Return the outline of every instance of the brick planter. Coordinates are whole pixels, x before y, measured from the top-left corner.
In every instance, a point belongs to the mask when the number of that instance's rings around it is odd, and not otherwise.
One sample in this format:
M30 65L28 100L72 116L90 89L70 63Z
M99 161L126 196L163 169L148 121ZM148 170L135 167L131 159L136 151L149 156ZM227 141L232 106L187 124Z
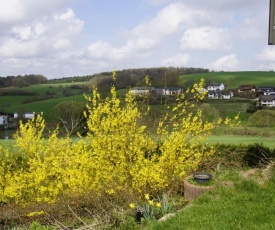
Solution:
M212 190L216 187L214 185L208 186L202 186L193 184L188 181L192 176L191 177L187 177L184 181L184 198L189 201L193 200L194 198L207 191Z

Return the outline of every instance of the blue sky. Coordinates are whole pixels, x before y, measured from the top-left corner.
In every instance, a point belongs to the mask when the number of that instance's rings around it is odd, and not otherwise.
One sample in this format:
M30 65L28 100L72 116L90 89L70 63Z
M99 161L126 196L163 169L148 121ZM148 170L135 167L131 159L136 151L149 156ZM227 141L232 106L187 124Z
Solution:
M184 67L199 67L217 71L235 71L260 70L264 71L275 70L275 53L274 46L268 46L268 24L269 0L147 0L56 0L52 1L38 0L0 0L0 76L5 77L11 75L42 74L49 79L86 75L108 71L132 68L163 67L167 66Z

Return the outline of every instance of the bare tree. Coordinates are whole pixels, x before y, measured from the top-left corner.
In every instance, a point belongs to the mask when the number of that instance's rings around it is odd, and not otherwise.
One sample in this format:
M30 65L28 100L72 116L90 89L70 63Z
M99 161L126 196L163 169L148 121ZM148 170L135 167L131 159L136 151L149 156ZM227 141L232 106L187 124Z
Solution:
M85 103L72 101L65 101L67 102L62 102L57 105L53 108L53 115L55 120L60 123L62 129L66 135L70 135L75 134L78 132L83 133L83 132L85 128L85 117L83 116L83 112L86 108Z

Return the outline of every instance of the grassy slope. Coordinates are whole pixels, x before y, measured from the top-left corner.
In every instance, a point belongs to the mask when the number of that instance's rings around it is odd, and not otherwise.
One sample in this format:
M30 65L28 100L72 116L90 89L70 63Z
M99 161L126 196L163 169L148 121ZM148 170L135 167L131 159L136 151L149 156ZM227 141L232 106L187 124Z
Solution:
M275 229L275 220L274 216L275 210L274 202L275 202L274 196L275 182L274 171L273 173L273 177L267 185L263 186L256 183L255 181L242 179L237 176L233 181L236 186L226 187L222 186L209 194L205 194L195 200L189 204L181 211L175 217L171 218L164 222L160 223L156 223L145 229L150 230L179 230L183 229L190 230L226 229L224 230L239 229L245 229L249 230L253 229L258 230Z
M193 80L197 82L199 82L201 78L203 78L208 81L223 83L225 85L229 88L237 88L242 84L253 84L257 87L262 86L275 86L275 72L266 72L256 71L250 72L252 71L249 71L245 72L213 72L197 74L185 75L180 76L180 82L184 82L188 80Z
M83 95L74 95L76 96L64 97L63 97L51 99L24 104L17 104L9 107L4 110L7 112L11 112L18 111L18 110L22 111L22 109L27 112L35 112L39 113L43 112L45 120L47 121L51 119L52 113L52 109L59 103L66 101L71 101L84 102L86 101Z
M256 143L262 144L272 149L275 149L275 146L274 137L255 136L243 136L225 135L211 135L210 137L209 135L207 142L210 144L218 144L216 143L222 144L233 144L237 145L242 144L248 145Z

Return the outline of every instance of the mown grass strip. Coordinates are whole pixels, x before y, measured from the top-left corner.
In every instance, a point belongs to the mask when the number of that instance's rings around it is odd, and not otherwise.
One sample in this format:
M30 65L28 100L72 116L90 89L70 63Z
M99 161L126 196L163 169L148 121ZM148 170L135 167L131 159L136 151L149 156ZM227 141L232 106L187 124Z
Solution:
M177 230L184 229L189 230L194 230L223 229L227 230L236 229L255 229L259 230L274 229L275 225L275 217L274 219L275 207L273 204L275 203L274 193L275 185L274 173L273 177L269 183L265 186L259 185L255 181L242 179L236 182L234 187L222 187L211 193L205 194L198 198L188 205L174 217L160 223L156 222L148 226L147 230L166 230L170 229Z

